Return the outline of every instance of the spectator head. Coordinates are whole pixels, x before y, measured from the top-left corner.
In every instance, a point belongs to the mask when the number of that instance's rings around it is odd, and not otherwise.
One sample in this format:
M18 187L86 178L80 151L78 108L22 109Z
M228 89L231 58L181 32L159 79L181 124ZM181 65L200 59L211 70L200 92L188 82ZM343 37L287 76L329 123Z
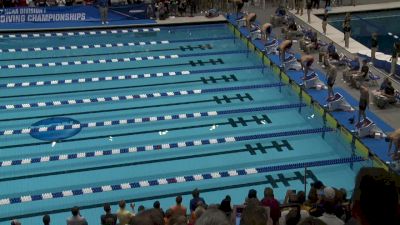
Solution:
M315 183L311 184L312 186L313 187L318 190L320 190L324 188L324 184L320 181L316 181Z
M172 209L167 209L165 213L165 217L168 218L170 218L173 214L173 213Z
M42 220L44 225L49 225L50 223L50 216L46 214L46 215L43 216Z
M74 206L71 210L72 215L74 216L78 216L79 214L79 208L76 206Z
M225 199L229 201L230 203L231 201L231 196L230 195L226 195Z
M323 196L326 201L334 201L336 196L335 190L331 187L325 187L323 191Z
M396 180L393 175L381 168L362 168L357 175L353 196L353 206L352 210L354 217L359 220L361 225L379 225L383 224L388 225L400 224L398 212L398 204L399 200L398 191L399 184L396 185Z
M248 193L248 199L254 199L252 198L257 199L257 191L254 189L250 189Z
M192 193L193 198L198 198L200 194L199 188L198 190L197 188L193 190Z
M125 209L126 205L126 204L125 200L121 200L119 203L120 210L121 209Z
M159 201L155 201L153 204L153 208L160 209L160 202Z
M105 203L103 207L103 208L106 213L110 213L111 211L111 207L109 203Z
M230 221L229 221L224 213L219 210L214 208L211 208L207 210L201 215L201 217L196 220L196 225L230 225Z
M228 214L232 212L231 204L231 200L230 198L226 198L222 200L220 205L219 208L222 211L227 214Z
M297 203L302 204L304 204L306 200L305 192L304 191L301 191L297 192Z
M268 198L266 197L274 198L274 193L272 188L268 187L264 189L264 197L265 197Z
M297 224L300 225L327 225L326 223L317 218L313 217L309 217L303 220L299 223Z
M173 215L169 221L169 224L174 225L186 225L187 223L187 221L186 216L180 215L174 215L174 217Z
M138 208L138 213L143 213L141 212L145 211L145 207L142 205L141 204Z
M182 201L182 197L183 196L179 195L176 197L176 201L177 205L181 205Z
M250 225L264 225L268 223L269 218L267 210L264 207L260 206L259 202L256 198L252 198L248 200L247 205L243 210L241 221L243 224Z
M130 224L133 225L164 225L164 221L162 213L161 214L160 210L154 209L147 209L149 210L144 210L139 214L133 217Z
M17 220L15 219L11 221L11 225L21 225L21 223Z
M297 225L300 220L301 217L300 214L299 208L294 208L292 209L291 209L288 213L285 218L286 222L286 225Z
M363 59L362 61L363 65L365 65L369 62L368 61L367 59Z

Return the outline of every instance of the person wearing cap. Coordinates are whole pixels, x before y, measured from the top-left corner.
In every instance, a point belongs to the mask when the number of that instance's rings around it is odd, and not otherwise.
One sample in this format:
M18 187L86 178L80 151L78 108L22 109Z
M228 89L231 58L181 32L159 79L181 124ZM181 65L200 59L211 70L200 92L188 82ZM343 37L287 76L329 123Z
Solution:
M286 53L292 46L293 43L292 40L285 40L279 45L278 50L280 54L281 63L283 64L285 59Z
M393 156L391 157L395 160L399 160L400 158L400 151L399 153L400 145L400 128L396 130L393 133L389 134L386 140L389 142L388 153L389 156ZM392 148L394 145L394 150L392 154Z
M329 225L344 225L344 222L335 215L335 190L331 187L325 187L323 190L323 204L324 212L321 217L317 217L324 222Z
M308 72L310 69L310 68L314 61L314 56L312 55L303 55L300 60L302 67L303 71L304 69L304 74L302 79L305 80L308 74Z
M256 20L257 16L256 13L249 13L246 17L246 25L249 30L251 30L253 24Z
M261 29L262 35L262 40L269 40L270 34L271 36L272 28L272 24L268 23L264 23L266 24L263 24Z

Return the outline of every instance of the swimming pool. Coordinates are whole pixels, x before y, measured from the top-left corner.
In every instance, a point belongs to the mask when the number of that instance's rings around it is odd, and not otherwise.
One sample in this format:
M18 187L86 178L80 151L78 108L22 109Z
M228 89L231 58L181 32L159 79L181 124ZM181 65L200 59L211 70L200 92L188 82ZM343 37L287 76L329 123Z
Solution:
M155 199L160 200L162 208L166 208L174 204L174 196L182 194L187 206L191 190L199 186L203 196L208 202L218 202L229 192L235 204L242 203L248 190L253 187L261 193L265 186L272 186L277 197L283 199L287 189L304 189L304 168L307 167L307 184L321 179L326 184L351 190L354 184L354 176L360 166L371 162L346 163L354 160L351 146L310 107L303 103L289 85L281 82L257 55L248 50L247 46L235 37L225 24L203 25L97 31L31 34L0 37L8 41L1 45L0 67L1 109L0 124L0 191L0 224L9 224L10 218L21 217L24 224L39 224L42 213L50 213L54 224L64 223L72 206L79 205L90 224L98 222L103 203L126 199L150 207Z
M352 30L351 37L364 45L370 48L371 46L371 35L374 31L378 33L379 51L390 55L395 41L399 41L400 33L400 28L397 23L400 17L400 8L395 10L379 11L373 11L356 13L352 13L351 24ZM328 23L333 26L337 29L342 31L342 26L345 14L330 14L328 19Z

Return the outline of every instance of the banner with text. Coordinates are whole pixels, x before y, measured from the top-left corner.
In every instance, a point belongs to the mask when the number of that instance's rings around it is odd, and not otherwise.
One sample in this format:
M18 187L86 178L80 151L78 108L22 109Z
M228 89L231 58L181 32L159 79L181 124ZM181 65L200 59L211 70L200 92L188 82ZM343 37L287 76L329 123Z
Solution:
M37 23L60 22L92 22L101 20L98 8L94 6L66 6L64 7L29 7L7 8L0 9L0 24L21 23ZM147 19L146 14L147 4L132 4L134 5L129 5L114 7L110 7L108 17L109 21L132 20Z

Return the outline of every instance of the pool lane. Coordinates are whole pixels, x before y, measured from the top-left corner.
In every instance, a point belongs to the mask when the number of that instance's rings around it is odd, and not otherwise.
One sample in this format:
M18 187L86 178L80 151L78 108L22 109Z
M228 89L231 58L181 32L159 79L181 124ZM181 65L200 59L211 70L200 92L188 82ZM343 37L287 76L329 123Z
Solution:
M280 83L255 55L249 54L241 42L229 39L193 41L189 44L175 43L132 46L133 54L123 52L127 49L118 46L85 48L81 53L75 49L53 51L46 48L47 43L38 40L37 46L47 49L38 53L28 51L32 58L48 56L48 59L32 59L15 63L33 64L33 68L9 68L8 61L1 61L2 71L10 72L0 78L1 99L0 132L0 170L0 221L9 219L10 215L25 217L34 217L44 212L57 213L56 222L69 207L78 204L88 208L88 214L95 212L100 203L139 198L144 202L158 196L163 201L168 196L186 192L200 186L212 194L227 190L237 191L248 185L260 188L269 182L279 193L281 189L271 177L278 179L300 170L305 166L309 167L346 163L348 165L335 168L345 174L351 172L348 162L363 160L358 158L348 158L351 154L349 146L340 142L335 130L326 127L319 116L301 102L289 87ZM208 38L202 32L184 28L167 31L167 40L178 40L183 33L194 39ZM75 135L61 141L39 140L57 129L61 131L80 130ZM129 40L129 35L121 34L113 43L125 43L157 40L157 33ZM55 125L32 125L42 120L54 117L64 117L77 122ZM315 167L312 174L324 180L331 172ZM217 34L209 38L227 37L227 29L213 27ZM96 66L82 65L76 61L98 60ZM83 46L88 44L84 41L64 45ZM92 56L79 56L67 54L86 54L92 52ZM113 52L111 56L103 56L109 49ZM108 40L104 39L95 44L105 44ZM122 60L129 57L135 60L127 62ZM296 180L288 178L284 185ZM74 63L62 66L61 61ZM7 52L8 57L15 52ZM161 55L158 50L166 51ZM211 46L203 49L199 46ZM162 58L167 55L175 57Z

